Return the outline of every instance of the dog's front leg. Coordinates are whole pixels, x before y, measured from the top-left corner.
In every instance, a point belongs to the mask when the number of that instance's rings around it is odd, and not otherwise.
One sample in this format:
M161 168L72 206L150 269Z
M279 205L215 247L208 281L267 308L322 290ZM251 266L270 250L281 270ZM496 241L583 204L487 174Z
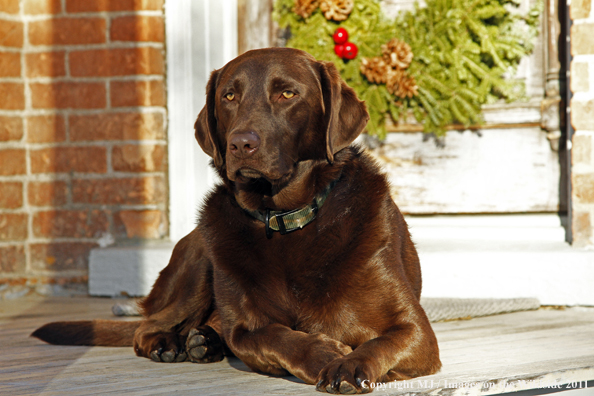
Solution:
M309 334L304 332L293 330L286 326L279 324L271 324L250 332L245 326L239 325L234 328L227 342L232 352L251 368L256 371L278 376L287 375L287 371L309 384L314 384L322 368L332 361L348 354L352 351L351 347L320 333Z
M160 274L148 297L142 301L141 308L146 318L136 330L134 338L134 346L136 354L160 362L173 362L189 360L196 362L208 362L221 360L223 356L223 345L216 331L216 323L220 322L213 302L212 279L212 264L206 254L205 242L199 227L176 244L168 265Z
M372 390L371 383L410 379L416 377L436 373L441 366L436 338L425 315L412 315L415 320L406 320L396 325L379 337L370 340L360 345L349 355L336 359L323 368L318 378L317 390L324 392L345 394L360 393L367 393Z

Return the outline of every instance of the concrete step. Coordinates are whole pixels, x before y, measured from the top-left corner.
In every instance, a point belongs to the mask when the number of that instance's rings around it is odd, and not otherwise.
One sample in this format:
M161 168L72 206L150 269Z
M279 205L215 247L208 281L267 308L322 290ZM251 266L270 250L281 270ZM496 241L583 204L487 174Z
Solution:
M423 297L475 298L536 298L544 305L594 305L594 251L574 248L565 242L564 230L561 225L562 219L555 215L495 215L491 216L449 216L407 217L412 237L417 246L423 273ZM174 244L165 242L143 246L123 247L115 246L93 250L90 257L89 280L90 295L111 296L125 295L140 296L148 293L160 270L167 265Z
M420 216L406 217L413 240L421 251L441 251L466 250L473 251L510 250L514 251L539 250L572 250L565 240L564 219L554 214L529 214L525 215L494 215L452 216Z
M410 231L418 250L423 272L423 296L428 297L476 298L538 298L543 305L594 305L594 251L571 247L565 240L564 220L555 214L537 214L533 215L496 215L407 217Z
M114 246L92 249L89 260L89 294L93 296L108 296L112 297L121 296L146 296L150 291L161 270L167 266L174 247L172 242L152 242L139 246Z
M522 241L561 242L565 241L565 230L562 225L562 220L558 215L500 215L468 216L424 216L408 217L407 222L414 237L420 241L458 240L458 239L478 241Z

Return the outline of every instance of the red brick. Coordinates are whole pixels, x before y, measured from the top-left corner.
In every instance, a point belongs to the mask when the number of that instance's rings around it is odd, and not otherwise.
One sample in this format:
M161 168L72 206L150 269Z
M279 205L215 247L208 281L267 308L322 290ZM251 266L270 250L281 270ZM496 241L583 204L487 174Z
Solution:
M131 48L109 49L74 51L69 55L71 75L77 77L104 76L137 75L146 75L155 74L162 75L164 72L164 64L163 51L159 49L147 47L140 48Z
M146 16L136 15L134 16L126 16L112 19L110 30L110 37L112 41L127 41L150 42L164 42L164 27L163 18L159 16Z
M140 211L130 210L128 211L120 211L114 219L116 234L123 237L129 238L158 239L164 237L167 231L165 214L158 210L150 210Z
M20 53L14 52L0 52L0 77L21 77L21 57Z
M110 90L111 106L116 107L145 106L165 106L165 90L163 81L112 81L110 84Z
M571 114L570 112L572 126L573 126L575 130L594 130L594 100L584 101L580 101L573 99L571 101Z
M66 182L60 181L51 181L49 182L29 182L28 187L28 203L33 206L61 206L67 203L67 195L68 191Z
M20 182L0 182L0 209L16 209L22 207L23 203L23 184Z
M580 203L585 203L594 204L594 174L574 174L572 178L573 180L572 185L573 189L572 190L574 198Z
M23 149L0 149L0 175L4 176L15 175L21 175L26 173L26 151Z
M28 215L20 213L0 213L0 241L19 241L27 239L27 229Z
M144 177L142 178L137 178L78 180L73 180L72 194L74 203L99 204L156 204L165 202L167 189L163 177Z
M0 116L0 141L18 141L22 139L23 135L23 122L21 117Z
M570 6L570 16L573 20L582 18L586 18L590 15L591 9L591 0L572 0Z
M0 83L0 109L11 110L21 110L25 108L25 102L24 83L18 83L6 82L4 83Z
M24 10L26 14L57 14L62 11L61 0L24 0Z
M594 35L594 23L585 23L583 24L573 24L571 27L571 55L575 56L585 54L594 54L594 40L591 39Z
M61 108L59 109L72 108L86 109L95 108L104 108L106 105L106 89L105 84L101 83L58 82L54 83L34 83L30 84L33 108Z
M24 40L24 26L22 22L5 20L0 19L0 46L15 47L22 47Z
M33 233L36 237L53 238L63 237L80 238L84 237L91 238L101 237L108 229L108 219L106 213L98 210L54 210L50 211L44 211L35 213L33 217Z
M104 43L106 40L106 22L104 18L54 18L49 20L33 21L29 22L28 36L29 40L32 45L58 45L81 44L93 44Z
M91 249L97 247L97 244L91 243L51 243L47 244L30 244L31 262L31 266L33 270L65 271L66 270L84 270L88 269L88 260Z
M571 69L570 76L571 74L570 85L571 90L573 93L580 92L588 92L590 88L589 77L589 64L586 62L577 62L571 61Z
M165 139L163 120L163 115L159 113L125 113L104 113L93 115L73 115L69 117L70 139L74 141L120 140L140 140L147 139L152 140Z
M66 75L65 64L65 51L57 51L55 52L46 52L30 53L26 54L26 73L27 77L53 77L64 76Z
M19 0L0 0L0 9L3 12L10 14L15 14L19 13L20 8L19 7Z
M78 12L90 12L113 11L151 10L161 10L163 7L163 0L82 0L67 0L66 5L66 10L73 13Z
M31 173L38 173L75 172L100 173L105 173L107 170L106 149L103 147L55 147L35 150L30 151L31 165Z
M165 146L161 145L126 145L122 146L114 146L112 153L112 166L115 171L132 172L156 172L165 171L165 157L166 153Z
M57 273L50 276L42 276L42 275L22 277L8 277L0 278L0 285L19 286L23 286L28 287L38 285L59 285L72 291L78 294L87 289L88 275L82 274L81 271L76 271L80 273L77 277L70 274L66 276Z
M572 227L573 241L573 245L577 247L590 245L593 229L593 225L590 218L590 214L587 212L575 212L574 210L573 215Z
M573 143L571 152L573 165L582 164L589 165L591 164L593 151L592 138L587 135L580 135L579 133L573 135L572 139Z
M31 143L46 143L61 142L66 139L66 134L64 117L61 115L53 114L51 115L31 116L27 117L27 141Z
M26 267L26 258L24 248L24 246L20 245L18 246L6 246L0 247L0 272L5 273L13 273L24 272Z

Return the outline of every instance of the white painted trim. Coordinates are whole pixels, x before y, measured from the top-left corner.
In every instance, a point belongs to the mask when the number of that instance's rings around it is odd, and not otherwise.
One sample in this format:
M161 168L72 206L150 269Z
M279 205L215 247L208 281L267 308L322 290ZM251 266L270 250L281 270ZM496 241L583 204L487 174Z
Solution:
M198 208L205 194L214 185L215 175L208 165L210 158L203 153L194 139L193 126L196 117L205 102L205 87L211 71L222 66L237 55L237 0L174 0L166 3L167 64L168 110L169 198L170 237L175 243L194 228Z

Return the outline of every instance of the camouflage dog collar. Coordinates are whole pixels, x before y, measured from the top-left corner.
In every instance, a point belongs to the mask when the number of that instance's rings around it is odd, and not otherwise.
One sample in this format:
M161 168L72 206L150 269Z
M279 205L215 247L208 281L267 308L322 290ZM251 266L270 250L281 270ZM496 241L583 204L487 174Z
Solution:
M260 221L264 222L267 238L271 239L274 231L278 231L282 235L301 229L310 223L315 219L319 209L321 208L333 187L334 187L337 181L333 181L326 189L316 196L311 204L301 208L285 212L281 211L273 211L269 209L263 210L255 210L255 211L244 209L250 215Z

